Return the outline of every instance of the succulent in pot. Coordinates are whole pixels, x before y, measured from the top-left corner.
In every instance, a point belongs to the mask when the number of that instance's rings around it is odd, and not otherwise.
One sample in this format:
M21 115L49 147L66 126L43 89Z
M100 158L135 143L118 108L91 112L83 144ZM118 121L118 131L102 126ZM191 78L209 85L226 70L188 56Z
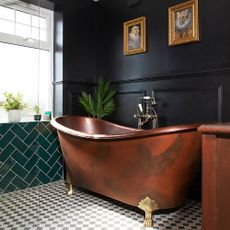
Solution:
M22 111L25 107L26 109L26 105L23 101L23 95L20 93L18 92L15 96L13 93L9 92L8 92L3 93L3 94L5 98L6 99L0 102L0 107L4 109L4 110L8 112L8 121L11 122L17 122L21 120L21 109Z
M41 113L41 111L39 105L35 105L33 108L33 109L35 113L33 116L35 121L40 121L42 116Z

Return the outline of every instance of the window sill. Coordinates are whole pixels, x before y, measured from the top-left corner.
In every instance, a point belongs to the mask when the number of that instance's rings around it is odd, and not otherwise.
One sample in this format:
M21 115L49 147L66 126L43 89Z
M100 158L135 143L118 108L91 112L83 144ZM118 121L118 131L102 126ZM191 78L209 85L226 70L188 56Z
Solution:
M37 121L29 119L22 119L21 121L17 122L9 122L5 120L0 121L0 124L6 124L21 123L27 123L32 122L30 123L35 122L33 123L46 122L47 123L51 121L49 120L43 120Z

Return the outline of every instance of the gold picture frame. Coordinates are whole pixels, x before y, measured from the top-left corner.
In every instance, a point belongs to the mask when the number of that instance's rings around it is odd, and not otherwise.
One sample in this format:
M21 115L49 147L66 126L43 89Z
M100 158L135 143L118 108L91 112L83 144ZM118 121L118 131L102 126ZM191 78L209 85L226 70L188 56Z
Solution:
M127 21L123 23L123 51L124 55L129 55L146 52L146 17L143 16L132 20Z
M198 14L198 0L191 0L186 2L185 2L168 8L169 26L168 42L169 46L192 42L199 41L199 35Z

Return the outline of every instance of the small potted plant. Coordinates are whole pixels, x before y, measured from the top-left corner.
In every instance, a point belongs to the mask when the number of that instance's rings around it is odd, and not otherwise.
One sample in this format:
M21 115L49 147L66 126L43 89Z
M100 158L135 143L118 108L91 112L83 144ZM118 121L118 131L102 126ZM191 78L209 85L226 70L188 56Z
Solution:
M35 121L40 121L42 116L41 113L39 105L35 105L33 108L33 109L35 113L33 116Z
M1 101L0 103L0 107L1 107L8 112L8 121L11 122L19 122L21 119L21 109L22 111L25 107L26 109L26 105L23 101L23 97L21 93L17 93L15 96L13 93L9 92L5 92L3 95L5 96L5 100Z

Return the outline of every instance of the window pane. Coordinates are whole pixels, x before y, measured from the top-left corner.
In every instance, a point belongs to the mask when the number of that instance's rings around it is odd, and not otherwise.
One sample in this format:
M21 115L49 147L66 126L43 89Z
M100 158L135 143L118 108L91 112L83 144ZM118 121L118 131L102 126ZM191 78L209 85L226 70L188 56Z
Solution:
M31 37L37 40L39 39L39 29L37 28L32 28L32 30Z
M25 25L17 24L16 25L16 35L23 37L30 37L30 27Z
M47 19L40 17L40 28L45 29L47 28Z
M44 30L40 30L40 40L43 41L47 41L47 32Z
M18 11L16 11L16 22L21 23L28 25L32 24L31 23L31 18L29 14Z
M3 92L8 91L16 93L20 91L23 95L24 100L28 106L27 110L22 113L23 117L32 119L32 113L33 115L32 107L39 102L40 106L43 111L51 110L49 103L50 95L51 80L50 69L50 59L49 51L44 51L25 47L2 43L0 43L0 61L1 65L0 72L0 100L4 99L3 98ZM3 120L2 116L4 114L1 110L0 120Z
M35 16L32 16L32 26L35 27L39 27L39 17Z
M0 19L0 32L1 32L9 34L14 34L14 23L12 22Z
M4 7L0 6L0 18L6 19L9 20L14 21L14 10Z

